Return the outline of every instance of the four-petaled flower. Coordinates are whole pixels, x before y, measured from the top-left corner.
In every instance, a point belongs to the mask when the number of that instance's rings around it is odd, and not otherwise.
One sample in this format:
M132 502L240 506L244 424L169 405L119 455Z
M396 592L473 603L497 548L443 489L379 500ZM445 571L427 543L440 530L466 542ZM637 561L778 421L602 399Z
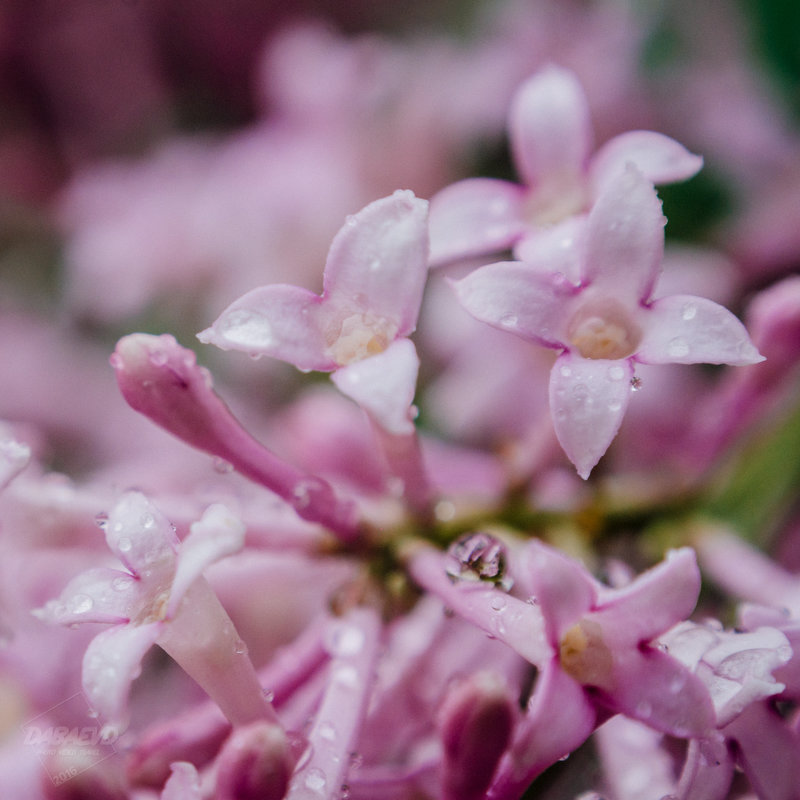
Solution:
M199 334L200 341L257 355L268 355L291 363L300 369L332 372L332 379L339 389L366 410L390 433L405 434L413 432L410 408L415 389L419 362L414 344L407 338L415 329L427 275L428 243L428 202L402 190L374 202L349 218L332 243L326 263L321 296L302 288L283 284L257 288L231 304L210 328Z
M70 625L88 622L111 624L90 642L83 660L83 687L92 705L112 726L122 727L126 720L125 706L131 681L139 674L141 659L154 643L163 647L209 692L232 722L249 721L260 716L271 718L271 708L258 701L254 705L245 688L252 668L243 645L227 615L201 574L210 564L243 548L245 529L243 523L220 504L210 506L199 521L192 524L189 535L180 543L167 518L139 492L129 492L118 502L103 525L108 546L126 569L94 568L73 578L59 596L34 613L47 622ZM226 683L236 676L242 681L228 693L218 678L224 675ZM263 697L256 680L256 698Z
M663 258L664 241L662 208L651 182L630 164L598 199L588 217L585 244L581 251L577 284L546 263L502 262L481 267L454 284L459 301L476 318L535 343L561 351L550 376L550 404L555 430L562 447L583 478L587 478L616 435L628 404L635 364L702 363L745 365L762 360L740 321L731 312L710 300L685 294L652 298Z
M575 74L553 65L533 75L520 87L512 103L507 127L516 169L526 185L490 178L469 178L448 186L431 199L431 264L435 266L461 258L495 253L513 247L516 259L538 258L544 252L570 264L579 250L585 214L608 185L629 163L634 163L653 184L681 181L691 177L702 167L702 158L690 153L678 142L660 133L638 130L614 136L592 155L593 136L587 99Z

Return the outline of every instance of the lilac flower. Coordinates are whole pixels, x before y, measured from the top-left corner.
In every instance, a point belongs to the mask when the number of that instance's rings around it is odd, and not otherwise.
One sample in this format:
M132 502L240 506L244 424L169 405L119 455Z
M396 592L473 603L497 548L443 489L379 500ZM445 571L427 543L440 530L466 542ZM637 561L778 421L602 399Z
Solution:
M244 644L201 572L209 565L243 547L244 526L221 505L211 505L181 544L167 520L141 493L129 492L116 504L104 526L107 544L126 569L95 568L76 576L57 598L35 612L44 621L66 625L94 622L112 625L92 639L83 658L83 687L93 707L109 721L109 730L117 730L125 724L127 695L130 684L139 673L141 659L153 644L160 644L212 697L234 725L262 718L275 721L274 711L264 698Z
M557 253L566 239L571 251L581 230L571 221L589 211L598 197L629 162L637 166L652 183L666 183L688 179L702 167L702 158L689 153L683 146L664 135L647 131L634 131L616 136L591 156L593 139L587 100L576 77L569 71L552 65L533 75L520 87L512 103L508 125L510 141L516 167L525 182L524 186L496 179L472 178L458 182L436 194L431 202L431 264L437 265L459 258L491 253L514 247L516 257L525 259L540 249L539 238L547 241L546 249Z
M663 256L663 217L657 195L648 180L635 168L630 166L610 183L589 214L577 286L560 273L517 262L503 262L481 267L454 284L459 300L476 318L541 345L562 351L550 375L550 407L558 440L582 477L586 479L616 435L628 404L635 364L702 363L750 364L762 360L739 320L722 306L703 298L683 294L652 299Z
M666 560L621 589L611 589L598 583L584 568L557 551L535 541L528 545L514 573L517 587L530 594L533 604L477 582L453 582L447 577L444 557L427 547L410 556L410 573L425 589L438 595L451 609L508 645L540 669L527 711L494 778L489 796L497 799L517 797L535 776L583 742L593 730L601 710L621 713L678 737L703 735L714 729L714 714L704 682L659 647L656 638L692 613L699 592L700 577L692 550L671 551Z
M257 355L268 355L291 363L300 369L331 372L336 386L372 414L387 431L402 435L414 431L408 410L414 395L418 365L417 353L408 336L414 331L427 275L427 202L406 191L398 191L393 196L376 201L348 220L333 241L325 267L322 297L299 287L279 285L256 288L229 306L210 328L199 334L200 341Z

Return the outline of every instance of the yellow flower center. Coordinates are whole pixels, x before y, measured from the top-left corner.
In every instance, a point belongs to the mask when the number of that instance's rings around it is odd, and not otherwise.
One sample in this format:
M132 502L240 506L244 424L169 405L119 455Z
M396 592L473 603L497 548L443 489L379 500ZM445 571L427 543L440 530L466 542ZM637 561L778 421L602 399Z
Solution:
M368 313L354 313L345 317L338 326L332 326L328 339L328 353L339 366L344 366L383 352L395 338L397 326L387 320Z
M641 339L641 332L624 307L615 300L608 298L597 298L580 307L570 320L567 330L568 341L582 357L590 359L620 359L628 357L634 353Z
M560 662L563 670L581 684L608 690L613 689L613 655L603 639L601 626L592 620L582 619L565 632L560 644L559 651Z

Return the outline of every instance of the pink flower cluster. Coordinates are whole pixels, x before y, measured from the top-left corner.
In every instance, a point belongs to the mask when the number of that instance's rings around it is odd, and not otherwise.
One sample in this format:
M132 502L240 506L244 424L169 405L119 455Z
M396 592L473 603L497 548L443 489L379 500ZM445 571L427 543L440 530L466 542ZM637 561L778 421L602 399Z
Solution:
M63 129L76 168L52 204L37 206L43 230L25 234L40 243L58 238L60 295L41 293L43 312L25 303L23 283L9 280L0 326L9 344L0 367L0 797L18 800L800 800L800 285L796 222L784 207L764 231L753 197L797 196L789 164L800 150L800 134L764 113L757 89L735 82L725 114L751 126L720 143L709 118L692 115L711 66L695 52L696 81L639 73L640 56L666 21L634 16L612 1L527 4L509 0L473 20L473 37L344 35L317 21L274 30L254 71L260 109L248 125L215 137L172 131L139 160L97 162L90 141ZM680 243L669 226L709 172L722 174L739 203L721 222L703 219ZM704 13L725 32L725 64L741 61L741 20L715 5ZM96 25L134 15L141 49L164 20L133 8L103 11ZM168 82L142 79L128 114L168 102ZM76 61L94 63L98 45L76 36ZM374 15L391 22L390 4L376 4ZM116 105L104 94L93 112ZM360 10L343 3L339 21Z

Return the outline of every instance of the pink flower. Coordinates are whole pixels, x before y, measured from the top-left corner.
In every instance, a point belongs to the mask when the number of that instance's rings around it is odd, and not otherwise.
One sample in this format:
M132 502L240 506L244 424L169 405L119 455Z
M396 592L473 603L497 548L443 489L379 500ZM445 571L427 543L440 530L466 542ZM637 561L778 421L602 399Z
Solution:
M255 289L230 305L210 328L199 334L200 341L257 355L268 355L291 363L304 371L329 371L336 386L376 418L382 427L394 435L414 432L409 409L414 394L419 363L415 347L408 338L415 328L427 275L427 202L417 198L409 191L397 191L392 196L375 201L347 221L333 241L325 267L322 297L297 286L275 285Z
M527 258L539 249L542 236L547 240L546 249L561 250L565 237L571 252L580 233L573 219L586 213L609 184L630 163L635 164L653 184L687 180L701 168L703 159L688 152L682 145L662 134L646 131L631 131L612 138L592 156L593 137L587 100L577 78L569 71L552 65L531 76L519 89L511 105L508 128L514 161L525 186L497 179L477 178L463 180L439 192L431 201L431 264L438 265L456 259L495 252L514 247L517 258Z
M440 597L452 610L506 644L540 670L525 716L517 727L512 742L494 778L488 797L496 799L517 797L537 774L582 743L593 732L601 709L639 719L655 729L681 737L702 735L714 729L714 712L708 692L701 679L661 649L655 639L692 613L700 588L700 576L692 550L686 548L668 553L666 560L619 590L599 584L580 564L534 540L524 550L514 572L515 587L533 598L529 603L479 581L451 581L446 572L446 559L431 548L423 548L410 558L410 573L421 586Z
M141 670L140 661L153 644L160 644L214 699L234 724L261 718L275 720L274 713L263 695L245 646L202 573L207 566L243 547L244 525L221 505L211 505L181 544L167 519L139 492L131 492L122 497L104 524L107 544L126 569L96 568L85 572L72 579L59 596L34 613L43 620L64 625L74 625L86 622L111 624L90 642L83 660L83 687L91 703L109 722L109 732L125 725L127 694L131 683Z
M460 302L476 318L541 345L562 351L550 375L550 407L558 440L582 477L586 479L616 435L628 404L635 364L700 363L751 364L762 360L739 319L715 302L691 295L674 295L652 299L663 256L664 237L661 205L649 180L631 165L611 182L588 215L584 248L581 253L577 286L561 273L518 262L501 262L480 268L454 284Z

